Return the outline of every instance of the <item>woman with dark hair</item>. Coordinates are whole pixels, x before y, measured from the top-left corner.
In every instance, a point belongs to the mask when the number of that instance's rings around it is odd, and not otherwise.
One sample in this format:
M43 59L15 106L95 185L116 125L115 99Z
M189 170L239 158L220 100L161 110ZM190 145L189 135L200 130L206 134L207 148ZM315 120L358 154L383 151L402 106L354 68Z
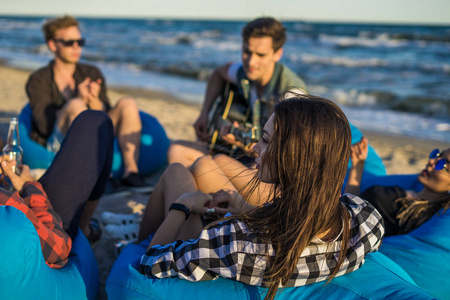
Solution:
M424 169L417 176L417 181L421 183L424 187L419 191L407 190L395 185L393 180L390 186L373 185L362 192L361 197L374 205L383 217L386 230L386 236L405 234L418 227L428 220L441 209L447 210L450 206L450 147L442 152L437 149L431 151L428 162ZM349 178L345 191L359 196L362 176L362 172L367 154L368 139L363 138L360 143L355 144L352 148L351 154L352 166L349 173Z
M242 198L230 183L229 189L209 194L198 191L199 187L192 173L180 164L171 164L162 177L149 201L140 229L139 240L147 238L149 234L155 232L146 254L141 259L140 272L146 275L157 278L176 276L192 281L212 280L220 276L249 284L268 288L267 299L273 299L279 287L300 286L330 279L356 270L363 264L365 255L378 249L384 234L381 217L371 205L357 197L351 195L340 197L340 191L346 173L350 150L351 137L349 124L344 114L338 106L329 100L307 95L300 95L275 104L273 115L265 125L262 138L253 148L258 155L256 162L258 171L246 195ZM261 199L260 205L253 206L244 200L258 187L259 182L268 183L273 187L268 194L268 199ZM204 228L201 215L213 212L221 214L232 213Z

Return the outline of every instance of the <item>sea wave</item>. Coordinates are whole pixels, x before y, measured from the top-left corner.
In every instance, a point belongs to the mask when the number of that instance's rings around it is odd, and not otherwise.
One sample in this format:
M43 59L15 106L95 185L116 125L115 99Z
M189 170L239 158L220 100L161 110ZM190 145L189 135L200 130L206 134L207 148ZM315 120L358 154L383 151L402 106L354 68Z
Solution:
M201 40L197 40L194 44L194 47L198 49L208 49L206 48L222 51L230 51L235 52L240 51L242 46L240 41L231 40L219 41L207 39L199 39Z
M161 36L156 37L156 42L161 45L187 45L191 44L198 38L198 34L194 33L186 33L180 32L173 36Z
M336 88L337 89L332 89L319 85L310 85L309 89L312 94L322 95L331 99L340 105L344 105L349 107L366 108L370 107L380 109L388 109L393 111L397 111L420 114L429 116L433 116L443 118L450 118L450 103L449 99L417 95L401 96L391 92L378 90L365 91L361 91L354 89L347 90Z
M33 22L25 21L13 20L9 18L0 18L0 31L5 30L10 30L21 29L19 30L28 29L40 29L42 25L40 22Z
M340 47L392 47L403 47L409 44L407 41L391 39L388 33L383 33L375 36L376 37L356 36L341 36L324 34L320 34L318 39L322 42L327 44L334 45Z
M316 55L306 54L302 54L304 55L300 55L300 60L305 63L312 64L317 64L315 63L340 66L353 67L367 67L382 66L386 66L390 63L387 60L374 58L364 59L354 59L347 57L338 56L330 57L324 57ZM298 61L299 57L295 55L292 55L288 57L293 61Z
M450 44L450 36L444 35L445 36L422 35L415 33L391 34L393 33L373 33L364 31L360 31L357 36L349 35L318 34L318 40L326 44L333 45L340 48L361 47L371 48L380 47L396 48L409 46L412 45L422 47L428 47L431 45L437 44L438 46Z
M414 33L399 33L397 34L392 34L389 36L393 39L400 40L423 41L428 42L437 42L450 43L450 36L448 35L439 36L435 35L426 34Z
M450 143L450 123L448 119L431 118L420 116L421 115L393 111L382 109L365 109L342 106L342 108L351 123L363 131L366 130L374 131L382 133L389 133L395 135L403 135L448 143Z
M412 70L416 70L428 73L450 73L450 64L440 63L429 63L411 60L406 61L382 59L373 57L374 58L355 58L343 56L322 56L311 54L296 54L290 54L287 58L290 63L294 63L317 64L325 65L342 66L350 68L380 67L387 69L401 71Z
M164 66L157 64L153 64L149 63L144 65L139 66L135 66L136 68L141 70L154 72L184 77L198 80L202 81L206 81L213 69L209 66L203 67L193 67L190 63L182 64L171 64Z

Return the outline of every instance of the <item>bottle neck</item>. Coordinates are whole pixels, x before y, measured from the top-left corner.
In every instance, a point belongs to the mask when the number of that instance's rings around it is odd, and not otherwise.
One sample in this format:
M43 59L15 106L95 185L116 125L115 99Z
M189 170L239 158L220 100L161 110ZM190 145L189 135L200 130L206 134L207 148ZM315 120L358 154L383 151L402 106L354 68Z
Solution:
M7 140L6 144L8 145L15 146L15 145L19 146L20 144L20 139L18 129L18 123L16 118L13 118L10 123Z

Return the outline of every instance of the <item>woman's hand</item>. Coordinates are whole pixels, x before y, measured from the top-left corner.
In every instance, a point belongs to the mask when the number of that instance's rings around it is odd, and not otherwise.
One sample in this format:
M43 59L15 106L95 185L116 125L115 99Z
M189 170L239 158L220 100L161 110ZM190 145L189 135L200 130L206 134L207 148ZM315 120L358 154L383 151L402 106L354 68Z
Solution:
M232 213L238 213L244 211L248 211L254 207L243 200L242 196L236 191L228 190L221 190L211 194L213 198L212 205L216 213L223 215L229 212Z
M351 160L352 166L348 174L348 178L344 193L350 193L356 195L360 195L360 187L363 173L364 169L365 160L367 159L369 147L368 146L368 142L367 138L363 137L361 141L351 146Z
M8 161L0 158L1 164L1 169L3 174L10 179L11 183L13 187L16 191L21 191L23 187L24 184L29 181L35 181L33 177L31 176L29 167L26 165L17 165L16 167L16 161ZM17 175L13 170L14 165L19 171L20 169L20 175Z
M369 147L368 149L368 139L364 137L360 141L351 146L351 161L353 166L364 165L366 159L367 159Z
M186 193L179 197L175 202L178 203L182 204L189 208L191 212L200 214L204 214L207 213L208 208L212 202L213 198L212 196L199 191L195 191L197 192L192 192Z

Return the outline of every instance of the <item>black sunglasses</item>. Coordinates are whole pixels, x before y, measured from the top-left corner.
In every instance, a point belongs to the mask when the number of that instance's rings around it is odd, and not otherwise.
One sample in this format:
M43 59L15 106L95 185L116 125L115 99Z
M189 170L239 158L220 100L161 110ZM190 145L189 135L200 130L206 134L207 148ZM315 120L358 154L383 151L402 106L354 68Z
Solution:
M83 39L75 40L70 40L56 39L53 41L59 42L65 47L70 47L74 45L74 43L77 43L79 47L83 47L85 44L85 39L81 38Z

